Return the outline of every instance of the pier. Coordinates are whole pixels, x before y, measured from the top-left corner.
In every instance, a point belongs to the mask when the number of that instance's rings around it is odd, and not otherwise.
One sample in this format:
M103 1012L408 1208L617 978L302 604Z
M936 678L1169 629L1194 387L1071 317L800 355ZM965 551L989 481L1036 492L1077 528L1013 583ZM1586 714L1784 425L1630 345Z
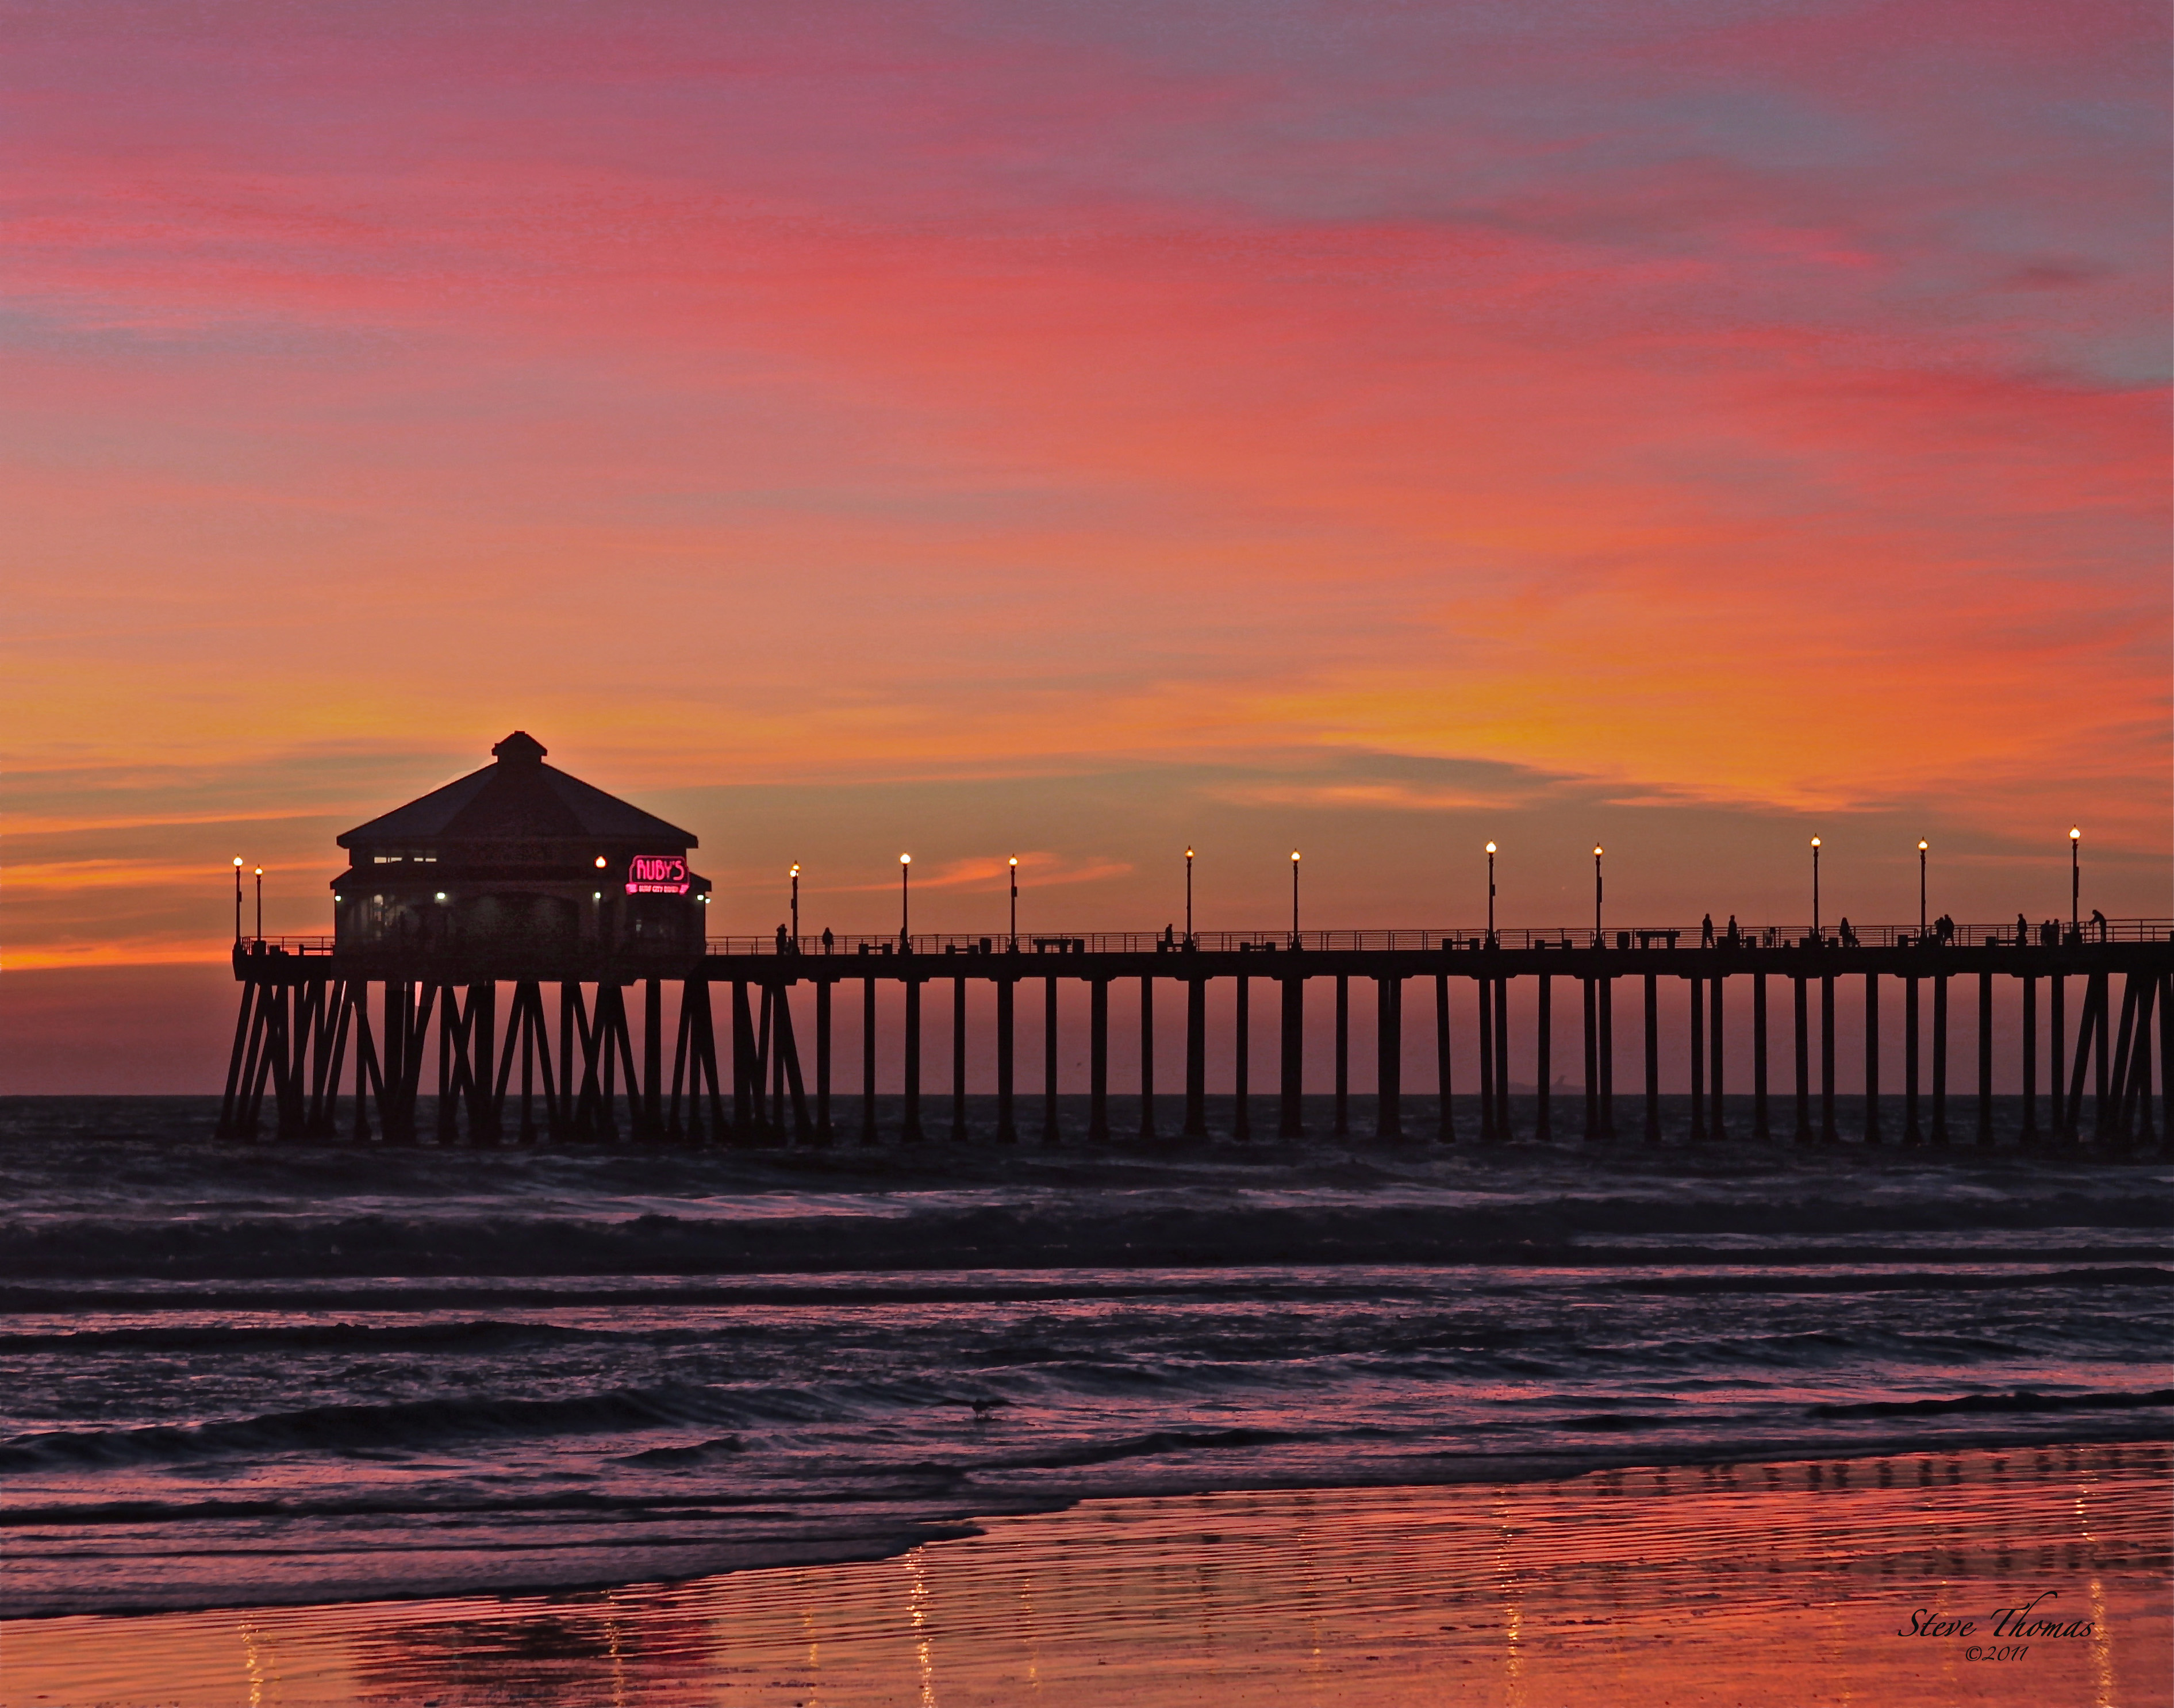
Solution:
M333 884L335 932L324 938L241 936L232 957L241 993L219 1129L224 1138L402 1143L914 1144L968 1138L969 989L986 986L998 1143L1178 1145L1206 1139L1209 1095L1230 1098L1231 1137L1495 1145L1575 1136L1593 1143L1661 1143L1666 1015L1687 1019L1690 1142L1994 1149L1996 1016L2018 1019L2024 1147L2164 1154L2169 1142L2167 1064L2174 1048L2174 920L1853 930L1846 939L1805 927L1713 933L1706 927L953 935L707 937L708 884L688 867L692 836L542 764L544 749L518 732L494 751L497 764L343 836L354 863ZM1086 1120L1069 1133L1060 1121L1061 990L1071 984L1086 994ZM1371 1131L1351 1129L1353 982L1373 991ZM1331 1120L1308 1128L1306 1046L1309 1011L1332 1016ZM1837 987L1858 997L1862 1084L1837 1086ZM1138 1028L1135 1084L1111 1086L1112 990ZM1183 1008L1182 1065L1167 1085L1157 1078L1157 1001ZM1209 993L1219 986L1232 997L1227 1084L1210 1086ZM1432 1051L1431 1120L1408 1122L1403 1086L1415 1051ZM1899 986L1904 1045L1898 1077L1883 1078L1880 1007ZM949 1001L949 1061L932 1084L922 1022L927 1003ZM1956 1001L1974 1006L1976 1048L1957 1095L1950 1033ZM1272 1075L1252 1071L1253 1003L1274 1004L1278 1043ZM841 1088L836 1043L839 1004L857 1003L858 1072ZM878 1090L879 1041L891 1010L900 1088L888 1122ZM1512 1098L1512 1024L1522 1011L1534 1089ZM1750 995L1749 1038L1731 1035L1730 986ZM1021 1097L1021 1052L1038 1065L1036 1096ZM1135 1122L1113 1127L1112 1095L1131 1095ZM1558 1069L1582 1060L1576 1092L1557 1092ZM430 1133L418 1130L425 1083L435 1090ZM1837 1106L1858 1092L1853 1126Z

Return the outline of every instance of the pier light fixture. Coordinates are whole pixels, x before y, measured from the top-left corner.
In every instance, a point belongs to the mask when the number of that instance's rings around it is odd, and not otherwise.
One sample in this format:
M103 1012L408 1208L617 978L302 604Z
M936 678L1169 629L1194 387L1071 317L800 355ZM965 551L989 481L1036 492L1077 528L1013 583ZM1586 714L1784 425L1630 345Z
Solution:
M262 890L263 869L261 866L254 868L256 905L255 908L256 927L256 935L260 940L262 937Z
M900 943L901 952L911 952L910 925L910 872L911 855L902 851L899 857L901 879L901 919Z
M243 857L234 857L232 862L235 879L235 940L238 944L241 939L242 900L242 869L244 863Z
M797 862L789 867L791 938L793 946L797 950L800 938L798 893L801 868Z
M1016 949L1018 938L1017 918L1019 889L1018 875L1019 859L1014 855L1008 858L1008 873L1009 906L1008 947Z
M1185 870L1185 911L1186 940L1189 945L1194 936L1192 899L1193 864L1196 851L1189 845L1184 851Z
M435 900L440 902L444 902L448 899L446 892L435 892Z
M2079 933L2079 898L2080 895L2079 857L2080 828L2073 826L2069 833L2071 846L2071 934Z
M1490 948L1494 946L1495 936L1495 857L1498 851L1496 843L1490 840L1484 846L1488 863L1487 905L1487 924L1486 942Z
M593 864L598 869L604 869L607 865L607 857L601 854L595 857Z
M1816 942L1820 934L1820 862L1822 839L1815 835L1810 839L1812 859L1812 934Z
M1602 858L1603 852L1603 846L1596 843L1592 851L1595 863L1595 883L1594 899L1595 905L1593 943L1595 948L1601 947L1603 943L1603 930L1602 916L1603 889Z
M1299 851L1295 850L1290 853L1292 883L1292 924L1291 940L1294 949L1300 946L1300 863L1301 857Z
M1927 863L1929 844L1928 840L1921 838L1917 845L1920 865L1920 938L1924 938L1928 929L1927 876Z

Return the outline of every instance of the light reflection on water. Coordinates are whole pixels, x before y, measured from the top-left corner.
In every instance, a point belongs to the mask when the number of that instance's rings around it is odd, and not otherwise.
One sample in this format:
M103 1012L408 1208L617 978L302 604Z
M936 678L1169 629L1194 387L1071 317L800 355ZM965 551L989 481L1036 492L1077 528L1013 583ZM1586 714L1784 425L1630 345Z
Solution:
M441 1707L871 1704L1279 1702L1478 1705L1803 1702L2145 1705L2164 1700L2171 1450L2157 1445L1905 1453L1870 1459L1597 1473L1555 1484L1212 1494L1090 1502L1062 1513L992 1520L983 1536L927 1544L886 1562L770 1570L598 1592L16 1623L5 1628L8 1700L286 1708L344 1703ZM1963 1640L1901 1637L1912 1608L1972 1615L2046 1589L2094 1628L2089 1639L2033 1642L2020 1661L1970 1662Z

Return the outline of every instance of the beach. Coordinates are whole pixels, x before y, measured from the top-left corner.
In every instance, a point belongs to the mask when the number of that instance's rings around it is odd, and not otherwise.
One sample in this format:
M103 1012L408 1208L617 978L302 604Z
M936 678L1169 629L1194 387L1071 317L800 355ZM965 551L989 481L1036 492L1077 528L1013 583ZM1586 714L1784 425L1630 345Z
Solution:
M205 1708L364 1703L448 1708L506 1705L927 1705L1140 1703L1582 1705L1893 1704L2156 1705L2167 1700L2168 1447L2165 1443L1625 1470L1524 1484L1210 1493L1085 1502L1061 1512L993 1519L978 1536L926 1543L880 1561L767 1570L555 1596L480 1597L14 1623L4 1628L8 1702ZM2025 1608L2034 1635L2002 1640L1999 1610Z

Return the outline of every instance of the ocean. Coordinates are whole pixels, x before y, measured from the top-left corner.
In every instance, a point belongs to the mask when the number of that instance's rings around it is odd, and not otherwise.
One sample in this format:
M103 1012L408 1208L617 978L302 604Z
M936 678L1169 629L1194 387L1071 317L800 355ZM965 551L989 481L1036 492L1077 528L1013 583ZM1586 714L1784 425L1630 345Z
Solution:
M1217 1490L1532 1483L1616 1467L1843 1459L1926 1451L2168 1440L2174 1433L2174 1166L2002 1151L1805 1150L1740 1138L1707 1146L1214 1142L1188 1149L990 1145L978 1104L976 1142L818 1150L409 1149L214 1143L202 1099L0 1100L5 1237L0 1240L0 1508L9 1613L51 1615L531 1591L695 1577L740 1567L882 1559L999 1518L1095 1500Z

